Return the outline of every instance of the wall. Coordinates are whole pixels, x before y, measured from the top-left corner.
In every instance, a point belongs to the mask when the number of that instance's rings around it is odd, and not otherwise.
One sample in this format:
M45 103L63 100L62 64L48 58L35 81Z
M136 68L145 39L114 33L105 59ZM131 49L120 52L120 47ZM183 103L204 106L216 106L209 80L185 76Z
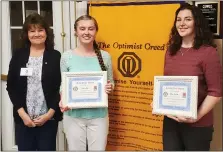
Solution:
M1 133L2 127L1 129L2 120L1 113L2 115L1 110L1 106L2 108L1 103L2 105L1 96L1 84L0 87L0 152L2 149L2 139L1 135L2 137ZM1 31L2 31L1 26L2 26L0 22L0 73L1 75L1 51L2 53L1 41L2 37L1 36L2 36ZM0 20L1 18L2 11L1 6L1 0L0 1Z
M222 115L222 102L221 102L217 104L214 109L214 126L215 132L214 130L213 140L211 144L211 150L221 150L221 151L223 150L222 147L222 118L223 120ZM221 39L216 39L215 42L216 45L217 43L217 47L221 61L222 64L222 58L223 53L222 52L223 48L222 44L223 46L223 40Z

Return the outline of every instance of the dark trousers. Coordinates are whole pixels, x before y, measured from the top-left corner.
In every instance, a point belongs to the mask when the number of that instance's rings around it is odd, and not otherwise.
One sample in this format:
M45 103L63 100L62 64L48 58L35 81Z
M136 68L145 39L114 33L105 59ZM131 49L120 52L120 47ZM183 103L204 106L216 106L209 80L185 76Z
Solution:
M48 120L43 126L31 128L26 126L22 123L18 124L15 125L15 130L16 142L18 146L18 150L21 151L56 151L56 138L58 126L58 122L54 120Z
M165 116L164 118L163 127L163 150L166 151L209 151L210 149L210 145L212 138L213 131L213 127L212 126L208 127L193 127L188 124L184 123L180 123L176 121Z

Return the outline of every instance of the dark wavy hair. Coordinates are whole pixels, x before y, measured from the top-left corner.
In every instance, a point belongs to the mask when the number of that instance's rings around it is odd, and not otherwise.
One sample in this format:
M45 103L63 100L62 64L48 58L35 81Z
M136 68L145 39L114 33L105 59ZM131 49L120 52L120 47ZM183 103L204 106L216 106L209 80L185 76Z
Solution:
M97 44L95 40L94 39L93 45L94 51L95 49L95 55L96 53L100 66L102 71L106 71L107 69L104 63L101 52L100 53L100 49ZM99 27L98 29L98 24L96 20L96 19L89 15L85 15L81 16L77 19L76 20L74 26L75 31L77 31L78 22L82 20L91 20L93 21L95 25L96 31L98 31Z
M29 29L33 27L33 26L36 27L44 28L46 32L47 37L45 43L45 47L48 49L53 49L54 47L54 36L53 31L49 26L48 24L42 16L37 13L32 13L26 18L24 23L23 26L20 38L20 47L23 48L28 48L32 45L31 44L28 38L28 33Z
M181 4L181 6L177 9L175 13L175 17L174 24L171 30L170 37L169 35L169 40L167 44L168 48L168 50L170 53L170 55L175 55L177 52L181 47L182 42L182 38L179 34L177 30L176 25L177 17L180 11L185 10L190 10L192 14L195 23L194 27L195 25L194 31L195 29L195 35L193 47L194 49L198 49L203 45L211 46L216 47L216 46L213 42L213 35L208 24L208 22L203 15L200 9L197 7L193 5L187 4L189 3L183 3L185 4Z

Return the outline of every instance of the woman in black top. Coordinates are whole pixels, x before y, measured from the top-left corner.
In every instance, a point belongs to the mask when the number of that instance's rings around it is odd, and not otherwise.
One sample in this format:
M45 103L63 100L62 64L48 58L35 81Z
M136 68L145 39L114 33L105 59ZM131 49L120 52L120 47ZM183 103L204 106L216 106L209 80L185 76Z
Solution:
M52 151L56 151L56 137L58 125L58 121L62 120L62 113L60 112L59 105L60 98L59 91L61 81L60 66L60 61L61 53L54 49L53 34L43 17L36 13L34 13L27 17L24 23L21 37L22 47L15 50L9 65L7 84L7 90L13 106L13 114L15 122L15 129L16 141L18 146L18 150L25 151L23 150L33 151L37 150L44 151L48 150Z

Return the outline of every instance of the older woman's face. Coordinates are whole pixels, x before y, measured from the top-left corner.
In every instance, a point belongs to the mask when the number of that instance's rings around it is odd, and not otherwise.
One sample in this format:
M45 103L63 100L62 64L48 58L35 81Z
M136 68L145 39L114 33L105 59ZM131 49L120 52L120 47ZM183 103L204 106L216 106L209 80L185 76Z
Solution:
M176 23L176 27L178 32L181 37L193 36L195 34L194 27L195 25L193 16L191 11L186 9L184 10L182 10L178 13Z
M40 45L45 44L45 43L47 36L45 29L39 26L34 26L34 25L30 27L28 31L28 38L32 46L33 45Z

